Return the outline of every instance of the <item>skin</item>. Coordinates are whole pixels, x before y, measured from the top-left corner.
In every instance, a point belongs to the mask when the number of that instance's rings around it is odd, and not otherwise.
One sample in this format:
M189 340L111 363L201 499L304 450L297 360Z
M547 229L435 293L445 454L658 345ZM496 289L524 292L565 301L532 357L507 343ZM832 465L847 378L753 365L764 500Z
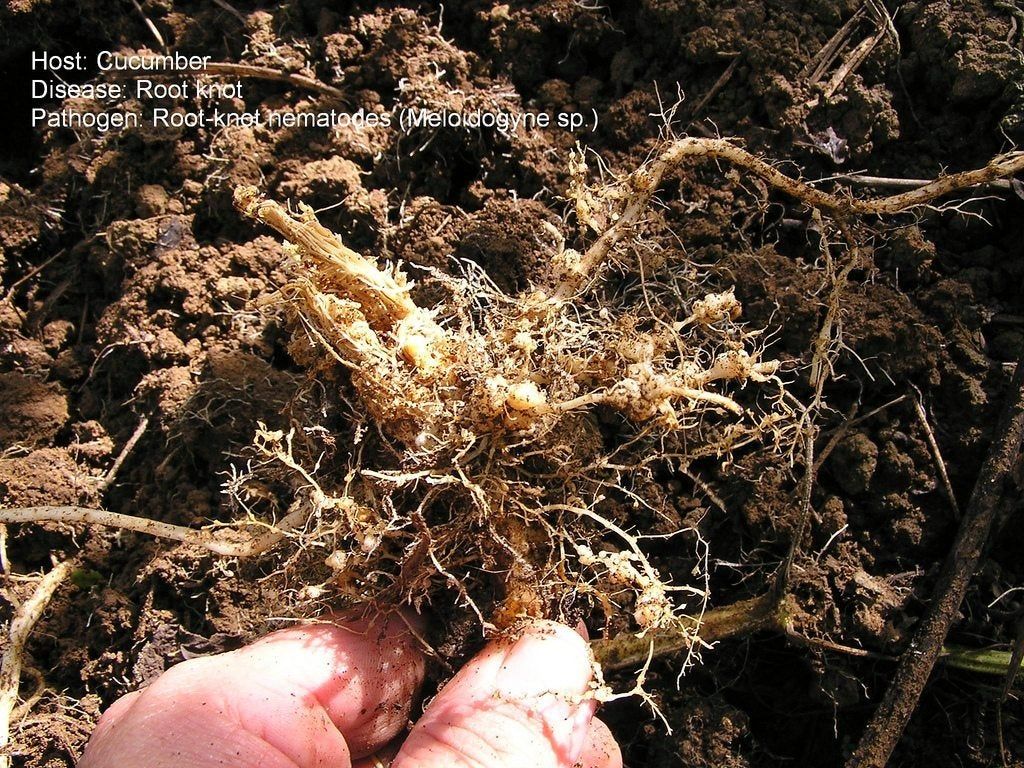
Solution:
M424 674L424 657L404 618L397 615L385 621L310 625L278 631L238 651L186 661L172 668L143 690L123 696L104 713L77 768L369 768L377 757L394 755L393 768L622 768L621 752L607 728L593 716L595 701L587 696L593 675L587 643L574 630L554 622L534 621L513 635L495 639L436 695L402 744L395 738L404 730Z

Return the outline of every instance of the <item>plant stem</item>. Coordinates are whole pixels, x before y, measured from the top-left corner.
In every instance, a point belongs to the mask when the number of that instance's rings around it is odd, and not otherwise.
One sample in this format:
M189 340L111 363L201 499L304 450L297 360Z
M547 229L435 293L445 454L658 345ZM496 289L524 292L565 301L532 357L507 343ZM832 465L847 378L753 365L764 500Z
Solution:
M990 649L974 649L948 645L943 648L941 660L948 666L963 670L982 674L1003 676L1007 675L1013 662L1013 655L1010 651Z
M681 626L672 629L650 632L643 636L623 633L611 638L592 641L591 647L596 659L606 671L642 665L650 656L661 656L688 649L694 645L706 645L716 641L761 631L783 632L787 622L787 608L784 602L781 606L773 590L772 591L760 596L711 610L698 617L685 617Z

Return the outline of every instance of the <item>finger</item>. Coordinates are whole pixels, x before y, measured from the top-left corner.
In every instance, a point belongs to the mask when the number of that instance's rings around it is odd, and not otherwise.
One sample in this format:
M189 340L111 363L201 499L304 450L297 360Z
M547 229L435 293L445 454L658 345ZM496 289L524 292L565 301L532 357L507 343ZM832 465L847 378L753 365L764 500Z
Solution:
M451 680L431 703L402 748L392 768L466 768L485 765L494 768L529 766L536 768L567 768L574 764L584 750L595 703L587 694L594 674L588 645L573 629L553 622L534 622L517 636L495 640Z
M575 630L585 641L589 641L590 637L589 632L584 622L581 620L576 623Z
M188 765L196 768L260 766L271 768L349 767L351 753L368 753L391 738L406 723L411 699L423 676L423 659L403 623L395 619L371 627L365 623L349 629L323 624L283 630L239 651L185 662L173 668L125 703L118 702L104 716L78 768L167 768Z
M423 654L404 617L396 614L387 620L350 622L345 625L319 624L275 633L238 652L237 663L249 669L263 669L268 681L281 690L299 688L312 693L344 736L354 758L370 754L393 738L408 722L412 700L423 679L425 664ZM267 717L274 715L268 708Z
M339 731L330 723L323 708L305 698L288 696L287 710L280 700L283 693L264 686L254 671L242 678L227 655L190 660L169 670L122 708L115 705L112 718L105 715L81 758L77 768L169 768L186 765L196 768L230 767L235 768L256 764L269 768L308 768L333 762L344 768L350 765L348 748ZM253 700L277 710L278 728L266 731L262 713L253 711Z
M580 768L622 768L623 764L621 751L617 742L605 723L596 717L591 720L585 746L579 760Z
M98 739L102 740L107 732L115 726L131 709L134 703L142 693L141 691L134 691L126 694L115 701L102 715L92 735L91 739Z

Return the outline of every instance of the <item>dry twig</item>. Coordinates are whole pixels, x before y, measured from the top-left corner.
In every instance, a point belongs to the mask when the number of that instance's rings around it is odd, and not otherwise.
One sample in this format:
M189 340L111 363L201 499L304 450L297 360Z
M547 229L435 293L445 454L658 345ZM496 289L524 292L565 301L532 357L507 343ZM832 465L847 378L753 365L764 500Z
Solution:
M737 55L732 58L731 62L711 87L694 106L691 111L691 122L699 118L703 110L710 102L726 85L736 70L742 58L742 55Z
M787 555L772 590L780 607L786 598L791 578L793 565L809 521L813 512L812 497L816 475L816 464L814 458L814 446L817 430L813 424L805 424L804 429L804 472L801 479L800 498L800 512Z
M345 96L342 91L310 77L294 73L289 73L269 67L253 65L243 63L221 62L210 62L202 71L208 74L259 79L281 82L328 96L338 100L344 100Z
M913 400L916 414L922 426L945 492L948 500L957 520L961 518L962 514L951 483L944 460L933 431L928 421L927 415L921 401L920 393L915 386Z
M148 417L143 417L129 439L125 444L114 463L109 470L100 481L98 486L98 490L101 494L108 489L114 481L121 467L136 445L141 438L148 426Z
M321 82L315 78L295 73L291 73L270 67L234 62L211 62L201 69L164 70L150 73L151 77L179 77L183 75L193 75L204 74L218 76L250 78L285 83L301 89L315 92L339 101L345 101L345 95L341 90ZM128 77L126 72L112 72L111 77Z
M153 21L146 15L144 10L138 0L131 0L133 6L156 41L160 50L166 53L167 49L165 40Z
M890 177L882 177L863 174L840 174L830 178L871 187L911 190L929 185L933 180L925 179ZM978 186L984 186L1002 191L1012 191L1012 183L1004 179L997 179Z

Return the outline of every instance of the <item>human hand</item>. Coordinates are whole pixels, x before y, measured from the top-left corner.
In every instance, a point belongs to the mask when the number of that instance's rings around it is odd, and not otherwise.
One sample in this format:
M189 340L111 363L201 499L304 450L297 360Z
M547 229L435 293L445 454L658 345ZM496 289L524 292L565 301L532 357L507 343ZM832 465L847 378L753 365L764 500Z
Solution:
M186 661L172 668L143 690L121 697L104 713L77 768L368 768L385 764L372 757L403 730L424 673L424 656L404 621L396 616L386 621L312 625L281 630L235 652ZM587 694L593 673L585 640L565 625L537 620L513 636L495 639L437 694L401 746L391 768L622 768L620 750L606 727L593 714L596 704Z

